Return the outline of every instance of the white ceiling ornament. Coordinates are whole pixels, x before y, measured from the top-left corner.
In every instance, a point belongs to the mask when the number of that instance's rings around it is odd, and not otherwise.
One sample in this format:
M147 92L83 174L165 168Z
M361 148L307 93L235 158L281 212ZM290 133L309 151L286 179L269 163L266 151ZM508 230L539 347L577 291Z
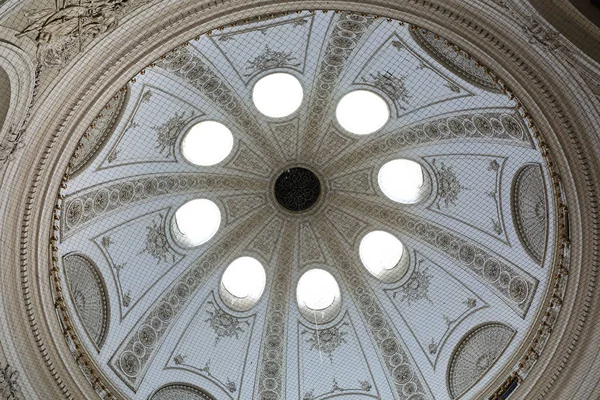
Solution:
M488 71L470 58L450 60L440 45L399 21L347 12L329 13L302 12L228 26L214 35L202 35L164 55L134 79L127 98L119 102L120 118L110 118L110 128L92 149L85 149L86 161L62 191L58 249L59 259L74 251L93 259L110 301L105 342L99 354L85 332L90 316L83 317L74 327L86 352L120 395L132 399L190 398L271 399L299 398L310 400L349 396L389 399L445 399L467 390L475 396L499 378L535 328L551 278L556 249L548 245L546 258L531 257L531 243L555 243L555 204L547 198L550 172L529 128L515 108L515 101L493 87ZM485 363L485 370L467 385L447 385L455 368L451 354L464 352L466 334L499 320L514 333ZM539 164L535 183L546 190L524 196L522 167ZM65 305L73 315L85 311L75 297ZM543 202L545 219L534 213Z

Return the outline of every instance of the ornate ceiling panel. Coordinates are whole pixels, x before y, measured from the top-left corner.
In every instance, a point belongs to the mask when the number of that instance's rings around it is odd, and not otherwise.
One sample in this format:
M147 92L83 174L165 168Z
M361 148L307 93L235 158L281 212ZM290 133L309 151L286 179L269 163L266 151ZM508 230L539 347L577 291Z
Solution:
M244 23L199 36L159 58L133 79L127 90L116 94L94 132L87 133L76 156L78 171L61 190L60 229L58 233L59 285L72 288L73 277L85 275L84 295L111 299L104 308L83 307L74 295L64 311L78 320L78 334L94 364L122 396L133 399L323 399L345 395L368 399L442 399L476 395L512 365L514 356L535 327L552 274L551 262L557 254L555 204L548 200L550 174L533 132L515 101L480 62L433 34L399 21L347 12L304 12ZM391 116L382 130L363 136L347 132L336 119L336 106L345 93L366 89L384 98ZM275 120L262 115L252 102L252 88L259 79L273 72L290 73L300 81L305 95L298 111ZM182 142L189 128L202 121L218 121L230 129L235 140L229 156L214 166L197 166L182 157ZM363 265L358 247L365 234L377 230L387 231L402 241L407 272L393 282L376 278ZM222 277L227 266L238 257L254 257L263 265L266 276L265 291L253 307L241 312L224 299ZM211 199L219 208L222 222L213 238L196 247L183 247L177 240L176 209L196 198ZM382 191L379 173L384 163L397 159L415 160L423 168L424 192L415 204L393 202ZM334 302L337 312L315 311L312 319L298 305L295 288L302 274L316 267L333 275L342 293ZM75 251L96 267L69 266L68 257ZM95 350L100 330L107 337L99 352ZM99 312L107 322L98 328ZM311 174L293 174L302 167Z

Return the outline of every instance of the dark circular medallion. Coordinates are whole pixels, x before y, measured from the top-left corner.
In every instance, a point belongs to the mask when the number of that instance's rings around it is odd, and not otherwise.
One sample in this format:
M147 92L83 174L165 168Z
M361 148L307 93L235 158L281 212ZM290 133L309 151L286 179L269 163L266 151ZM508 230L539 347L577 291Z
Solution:
M318 201L321 191L321 187L320 182L316 175L311 171L300 167L296 167L285 170L277 179L274 188L275 197L280 205L289 211L300 212L308 210Z

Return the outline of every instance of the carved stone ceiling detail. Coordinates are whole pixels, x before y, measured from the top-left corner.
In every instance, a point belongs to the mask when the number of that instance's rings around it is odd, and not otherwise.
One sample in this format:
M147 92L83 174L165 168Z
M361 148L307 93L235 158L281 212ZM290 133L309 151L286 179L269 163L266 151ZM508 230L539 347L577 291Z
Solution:
M103 280L77 287L106 293L108 310L92 310L105 316L102 347L97 352L98 326L87 336L91 316L83 315L75 326L95 366L127 398L320 399L343 394L382 399L445 399L466 392L474 395L498 376L530 333L548 287L554 252L554 204L546 199L548 175L541 152L515 105L472 57L446 50L446 40L399 21L346 12L326 13L305 11L203 34L159 58L113 99L98 127L83 137L76 174L60 192L64 198L60 221L58 259L73 253L81 254L96 268L85 277ZM341 308L336 318L319 325L301 315L296 300L296 283L310 267L328 270L341 286ZM409 261L406 276L394 283L385 283L372 276L362 264L358 248L362 237L372 230L384 230L401 239ZM344 94L359 89L374 91L387 102L392 115L382 131L360 137L345 131L336 120L335 106ZM220 279L229 263L241 256L257 257L265 267L266 285L261 299L249 311L235 311L219 295ZM305 93L301 107L291 116L276 120L261 115L251 101L255 81L273 72L292 73L301 83ZM220 163L206 168L188 163L181 153L181 142L188 128L203 120L225 123L234 136L233 151ZM218 204L222 218L218 233L206 243L194 248L181 247L172 233L172 218L178 207L194 198L206 198ZM385 162L399 158L417 161L423 168L430 191L416 204L398 204L385 197L378 183L378 171ZM296 167L309 168L321 185L310 210L300 213L280 206L272 188L281 172ZM493 332L486 325L508 332L491 354L478 350ZM91 308L76 301L89 298L90 293L65 301L73 318ZM60 265L63 287L70 282L73 266ZM51 65L62 61L43 46L43 61ZM112 18L116 9L99 9L97 18ZM522 167L536 165L534 178L523 177ZM543 211L544 222L530 216Z

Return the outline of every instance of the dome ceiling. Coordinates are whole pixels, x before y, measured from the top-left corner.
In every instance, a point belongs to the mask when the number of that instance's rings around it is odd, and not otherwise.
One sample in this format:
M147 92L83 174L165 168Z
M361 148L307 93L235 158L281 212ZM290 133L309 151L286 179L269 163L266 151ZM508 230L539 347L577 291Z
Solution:
M436 35L399 21L358 14L308 11L247 23L202 35L163 56L139 74L113 98L86 133L73 159L69 182L62 190L58 254L61 291L68 293L63 318L69 319L94 366L127 398L244 399L323 399L345 394L357 399L421 399L474 398L495 379L507 378L543 307L556 254L551 181L543 156L516 105L478 61ZM268 117L254 101L255 83L274 73L290 74L301 84L301 104L285 117ZM336 111L342 98L357 91L366 91L385 102L388 118L373 133L353 134ZM197 163L183 148L193 126L208 121L221 123L234 139L226 156L204 151L217 162ZM378 230L400 242L393 264L381 268L365 262L361 241ZM246 292L224 278L228 265L247 257L257 272L248 275ZM300 279L315 268L331 276L316 280L317 297L304 301L296 290ZM219 210L195 224L193 214L177 214L181 207L199 198ZM200 227L209 232L198 242L188 240L183 226ZM376 118L365 101L349 120ZM189 143L213 145L215 140L190 138ZM273 88L274 104L286 92Z

